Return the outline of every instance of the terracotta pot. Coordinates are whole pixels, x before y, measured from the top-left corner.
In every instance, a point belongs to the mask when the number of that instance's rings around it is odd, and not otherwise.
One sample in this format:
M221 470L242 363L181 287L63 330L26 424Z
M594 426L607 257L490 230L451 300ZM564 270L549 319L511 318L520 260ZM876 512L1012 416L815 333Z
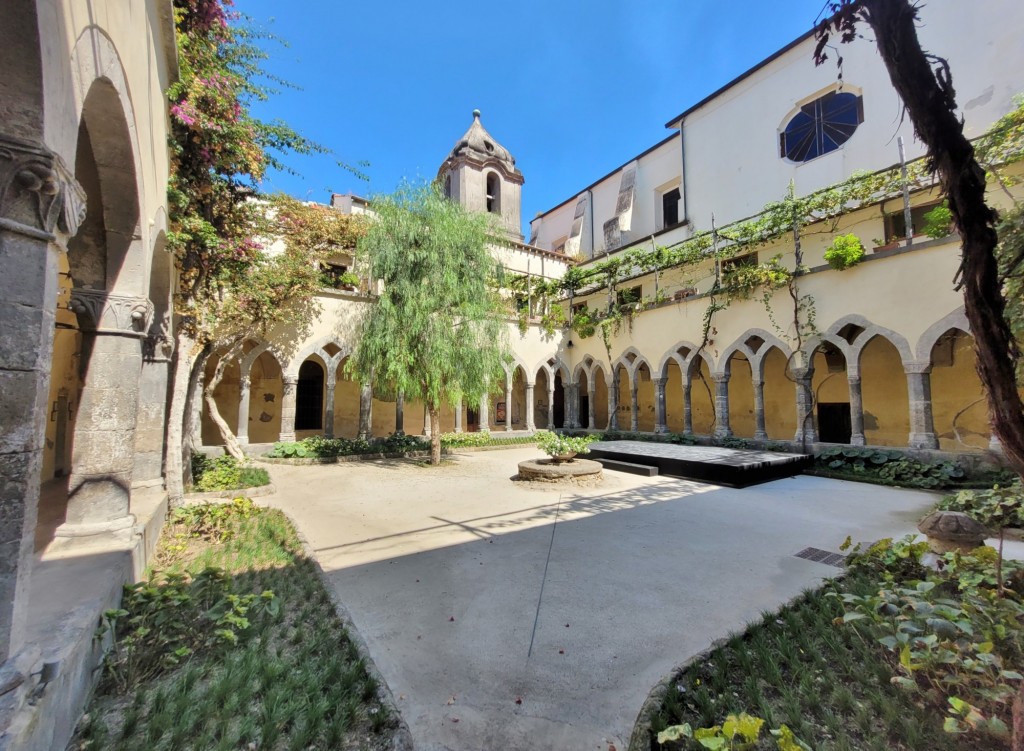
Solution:
M575 456L576 456L576 452L566 452L568 453L557 455L553 455L551 458L552 462L556 463L562 463L572 461Z

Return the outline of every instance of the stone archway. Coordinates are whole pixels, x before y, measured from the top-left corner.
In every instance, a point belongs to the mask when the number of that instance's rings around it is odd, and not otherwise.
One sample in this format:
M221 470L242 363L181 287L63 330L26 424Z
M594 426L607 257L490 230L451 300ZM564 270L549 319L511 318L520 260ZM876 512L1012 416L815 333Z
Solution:
M128 537L135 521L130 512L136 425L142 358L142 344L152 319L153 303L138 294L144 284L141 240L140 205L130 127L117 90L107 79L96 79L85 98L77 143L75 173L85 192L87 208L83 222L68 244L68 263L71 286L69 308L75 314L81 338L77 361L79 393L72 443L65 524L57 531L58 536L94 535L100 532Z

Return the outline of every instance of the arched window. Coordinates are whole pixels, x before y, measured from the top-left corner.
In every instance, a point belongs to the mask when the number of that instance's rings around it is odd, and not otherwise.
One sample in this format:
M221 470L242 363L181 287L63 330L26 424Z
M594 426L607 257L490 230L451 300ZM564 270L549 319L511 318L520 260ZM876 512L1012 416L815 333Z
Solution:
M444 183L444 195L448 198L452 198L452 184L451 173L446 173Z
M500 214L500 182L497 174L493 172L489 172L486 178L486 210L491 213Z
M324 371L320 364L313 360L305 360L299 369L296 397L296 409L294 426L296 430L321 430L323 425L323 407Z
M806 104L788 121L780 135L780 155L795 162L805 162L837 149L849 139L863 120L863 101L861 96L846 92L832 91Z

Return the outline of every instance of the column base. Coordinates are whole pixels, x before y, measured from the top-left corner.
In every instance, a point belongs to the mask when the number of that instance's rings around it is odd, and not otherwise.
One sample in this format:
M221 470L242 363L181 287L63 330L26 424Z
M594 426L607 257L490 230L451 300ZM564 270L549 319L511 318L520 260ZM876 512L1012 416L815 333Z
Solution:
M667 425L656 425L654 430L655 434L668 434L669 432Z
M852 434L850 441L850 445L855 446L866 446L866 441L864 434Z
M909 447L917 449L928 449L937 450L939 447L939 442L937 436L933 433L911 433L908 440Z
M109 541L129 542L135 535L136 518L132 513L123 517L101 522L93 522L65 523L56 528L54 535L59 540L67 540L87 538Z
M756 440L768 440L768 434L764 431L755 431L753 438Z
M733 436L733 432L728 428L720 429L722 428L716 428L712 435L717 439L722 439L729 438Z
M815 430L801 431L798 430L794 437L794 441L799 442L816 443L818 439Z
M279 435L279 442L296 442L296 437L295 433L283 433Z

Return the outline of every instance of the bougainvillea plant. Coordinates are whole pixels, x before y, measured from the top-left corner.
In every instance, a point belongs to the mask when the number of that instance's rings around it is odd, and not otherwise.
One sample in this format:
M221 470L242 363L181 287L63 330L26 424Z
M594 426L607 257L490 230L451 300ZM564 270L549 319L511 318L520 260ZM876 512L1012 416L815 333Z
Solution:
M251 112L250 105L269 96L271 79L261 68L267 54L230 0L175 0L174 5L180 75L169 89L171 172L169 187L170 229L167 240L177 268L175 340L177 353L168 432L168 484L173 498L182 490L185 424L208 358L216 352L225 365L242 352L246 340L262 337L274 326L307 324L316 313L315 293L322 287L318 257L355 245L352 219L286 198L259 198L258 186L269 168L282 167L280 160L285 154L325 153L325 149L299 135L284 123L259 121ZM236 448L230 428L219 417L210 397L213 415L230 450ZM285 238L284 253L263 253L268 238Z

